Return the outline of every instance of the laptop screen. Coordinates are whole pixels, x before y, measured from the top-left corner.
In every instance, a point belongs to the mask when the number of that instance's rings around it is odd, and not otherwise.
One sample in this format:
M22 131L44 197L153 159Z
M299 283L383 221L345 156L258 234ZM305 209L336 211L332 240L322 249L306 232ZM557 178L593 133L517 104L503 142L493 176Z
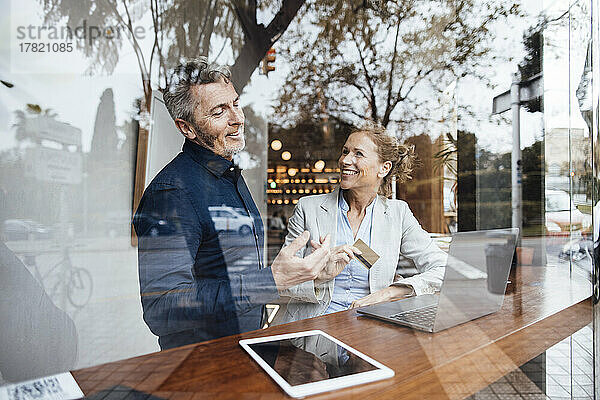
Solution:
M453 235L438 305L438 312L435 322L436 331L485 315L498 311L502 305L516 243L518 229L498 229L493 230L457 233Z

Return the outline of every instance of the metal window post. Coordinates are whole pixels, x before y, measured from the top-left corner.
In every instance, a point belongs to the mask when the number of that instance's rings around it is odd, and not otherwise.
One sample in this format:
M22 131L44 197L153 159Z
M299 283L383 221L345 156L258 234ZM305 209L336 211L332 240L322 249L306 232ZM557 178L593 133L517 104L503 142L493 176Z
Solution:
M522 232L522 193L521 189L522 181L522 167L520 141L520 79L518 74L514 73L510 91L512 116L512 128L513 144L511 162L511 178L512 194L511 198L512 216L512 227L517 228Z

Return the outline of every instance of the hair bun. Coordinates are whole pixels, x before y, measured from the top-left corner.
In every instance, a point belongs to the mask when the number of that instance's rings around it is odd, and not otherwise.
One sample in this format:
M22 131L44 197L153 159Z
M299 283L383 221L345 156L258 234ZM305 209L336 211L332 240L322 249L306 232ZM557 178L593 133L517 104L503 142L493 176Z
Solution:
M411 173L413 169L416 159L415 149L414 145L410 144L405 144L397 143L397 157L392 170L389 174L396 176L399 182L402 183L412 178Z

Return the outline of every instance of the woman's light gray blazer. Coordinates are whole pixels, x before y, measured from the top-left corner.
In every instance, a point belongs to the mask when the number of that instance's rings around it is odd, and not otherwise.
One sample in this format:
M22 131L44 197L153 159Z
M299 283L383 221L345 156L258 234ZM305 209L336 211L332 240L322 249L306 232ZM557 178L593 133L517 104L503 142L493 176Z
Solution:
M373 209L373 217L371 247L380 257L369 271L369 284L371 293L394 284L407 284L413 287L417 295L439 291L444 274L447 256L434 242L412 214L407 203L401 200L391 200L379 195ZM332 248L336 243L336 236L338 212L338 197L341 192L339 188L330 193L304 197L300 199L288 224L288 234L285 240L285 247L305 230L310 232L311 239L318 242L320 237L330 234ZM287 301L283 301L273 324L279 324L322 315L329 306L334 285L334 280L315 286L312 280L286 290L282 295L289 297ZM413 260L420 273L412 277L394 281L399 254ZM302 258L312 252L312 246L308 245L297 254Z

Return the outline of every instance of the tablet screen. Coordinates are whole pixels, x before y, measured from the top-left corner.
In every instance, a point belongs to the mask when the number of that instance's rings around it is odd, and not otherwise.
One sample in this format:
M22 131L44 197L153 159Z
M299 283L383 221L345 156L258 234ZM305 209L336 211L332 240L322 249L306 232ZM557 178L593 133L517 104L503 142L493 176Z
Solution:
M289 385L295 386L374 370L378 368L321 334L315 334L296 338L275 340L267 342L250 344L248 346L276 371Z

